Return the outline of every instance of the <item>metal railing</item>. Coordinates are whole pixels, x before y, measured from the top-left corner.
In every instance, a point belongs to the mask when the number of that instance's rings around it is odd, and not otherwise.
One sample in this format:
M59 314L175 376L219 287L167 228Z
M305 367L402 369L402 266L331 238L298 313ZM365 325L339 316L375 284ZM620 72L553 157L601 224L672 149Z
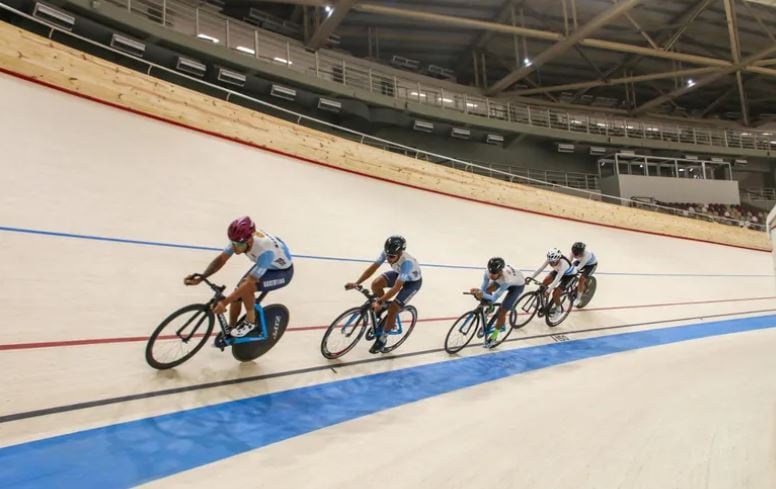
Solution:
M748 188L742 190L742 194L744 194L752 200L761 201L772 201L776 200L776 188L764 187L758 188Z
M486 174L494 178L516 183L538 186L595 200L603 198L608 201L631 207L636 207L664 213L694 217L714 222L742 226L742 222L731 219L695 212L679 211L673 208L656 204L650 204L631 199L602 194L598 191L575 188L533 178L422 150L373 136L286 109L225 87L220 86L138 57L49 23L0 2L0 10L4 10L49 28L49 39L55 32L102 49L107 52L139 63L146 68L141 71L154 77L154 70L186 80L202 87L219 92L233 103L241 100L250 101L251 105L264 107L268 112L275 113L287 120L306 127L323 128L343 138L388 151L477 174Z
M311 53L298 41L282 37L248 23L222 15L211 5L182 0L107 0L111 3L175 31L200 38L204 42L211 42L239 52L258 61L282 66L307 75L382 95L485 118L577 133L622 137L637 140L651 140L701 146L764 150L776 150L776 133L752 130L716 129L688 124L673 124L615 117L589 112L576 112L505 101L501 99L484 97L463 86L454 91L434 84L434 79L420 75L405 77L386 70L382 64L342 56L324 49Z

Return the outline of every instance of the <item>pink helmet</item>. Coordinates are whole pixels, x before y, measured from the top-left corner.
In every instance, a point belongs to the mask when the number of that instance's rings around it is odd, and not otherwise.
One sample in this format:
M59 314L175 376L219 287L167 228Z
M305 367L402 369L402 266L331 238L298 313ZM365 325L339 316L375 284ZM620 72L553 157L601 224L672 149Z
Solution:
M254 222L248 216L244 216L235 220L229 225L228 232L228 236L231 241L240 242L245 242L252 236L256 229Z

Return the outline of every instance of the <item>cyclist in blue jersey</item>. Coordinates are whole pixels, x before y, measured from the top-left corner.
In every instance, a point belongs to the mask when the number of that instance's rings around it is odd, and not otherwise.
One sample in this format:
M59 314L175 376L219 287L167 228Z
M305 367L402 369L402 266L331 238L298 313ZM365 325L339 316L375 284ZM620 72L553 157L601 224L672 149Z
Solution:
M518 269L506 264L504 259L500 257L493 257L488 262L481 287L478 289L474 288L469 291L479 300L485 300L489 302L496 302L503 293L508 293L502 302L497 314L496 322L484 345L488 349L497 338L499 331L504 331L507 312L513 308L524 289L525 279L523 275Z
M244 254L252 262L252 266L242 278L235 290L214 306L213 311L217 314L223 313L229 306L229 317L230 337L243 337L257 327L255 304L255 292L267 292L284 287L291 282L294 272L291 254L285 243L279 238L258 230L249 216L244 216L233 221L228 228L229 245L213 260L201 275L206 278L220 270L233 254ZM184 280L185 285L195 285L201 282L202 278L189 275ZM245 308L247 318L237 326L236 323L243 305Z
M378 299L373 306L374 310L379 313L384 308L385 304L395 296L395 300L389 306L383 330L375 332L376 336L375 341L369 351L373 353L381 352L385 346L388 332L394 328L396 317L400 310L405 307L422 286L422 276L418 261L406 252L406 239L400 236L390 236L385 242L383 251L380 255L362 274L356 282L350 282L345 285L345 289L351 289L356 287L373 275L381 265L387 261L392 270L384 273L377 277L371 284L371 290ZM384 290L389 287L388 291Z
M596 255L591 251L587 249L585 243L581 242L575 242L572 246L572 257L574 260L572 263L577 269L579 273L578 292L575 305L579 306L586 288L587 277L593 275L597 269L598 263Z

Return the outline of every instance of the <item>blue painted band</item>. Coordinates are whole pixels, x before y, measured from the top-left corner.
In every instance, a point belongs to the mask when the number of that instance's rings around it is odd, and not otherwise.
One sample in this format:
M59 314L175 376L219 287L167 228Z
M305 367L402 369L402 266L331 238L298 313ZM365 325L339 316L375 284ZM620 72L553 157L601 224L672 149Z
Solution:
M5 226L0 226L0 231L79 239L138 245L221 252L223 249L219 247L214 247L152 241L119 238L91 235L40 230ZM599 272L595 275L649 276L664 277L740 277L773 278L771 274L699 274L677 273L646 273L624 272ZM365 259L298 254L294 254L293 259L304 259L330 261L364 263L373 263L374 259ZM483 270L485 266L453 265L449 264L421 263L421 267L452 269L475 270ZM534 272L534 269L519 269L524 272Z
M29 442L0 449L0 486L18 489L45 487L68 488L126 488L171 475L330 426L424 399L529 371L603 355L708 337L776 327L776 314L635 332L504 351L440 362L263 395Z

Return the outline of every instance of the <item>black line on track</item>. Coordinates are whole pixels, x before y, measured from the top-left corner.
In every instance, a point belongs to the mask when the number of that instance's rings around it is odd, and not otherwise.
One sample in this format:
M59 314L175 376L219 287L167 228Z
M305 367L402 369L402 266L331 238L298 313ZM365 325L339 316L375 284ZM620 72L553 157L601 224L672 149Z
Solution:
M321 365L279 372L206 383L116 397L95 400L16 413L0 416L0 424L50 415L127 402L225 386L235 385L275 378L297 375L330 369L335 371L334 367L341 368L379 362L443 352L444 348L431 349L388 356L381 356L341 363ZM776 308L724 313L633 323L571 331L559 330L555 332L507 339L505 343L552 337L558 334L571 335L652 325L672 322L711 318L776 311ZM482 347L481 343L465 347L470 348Z

